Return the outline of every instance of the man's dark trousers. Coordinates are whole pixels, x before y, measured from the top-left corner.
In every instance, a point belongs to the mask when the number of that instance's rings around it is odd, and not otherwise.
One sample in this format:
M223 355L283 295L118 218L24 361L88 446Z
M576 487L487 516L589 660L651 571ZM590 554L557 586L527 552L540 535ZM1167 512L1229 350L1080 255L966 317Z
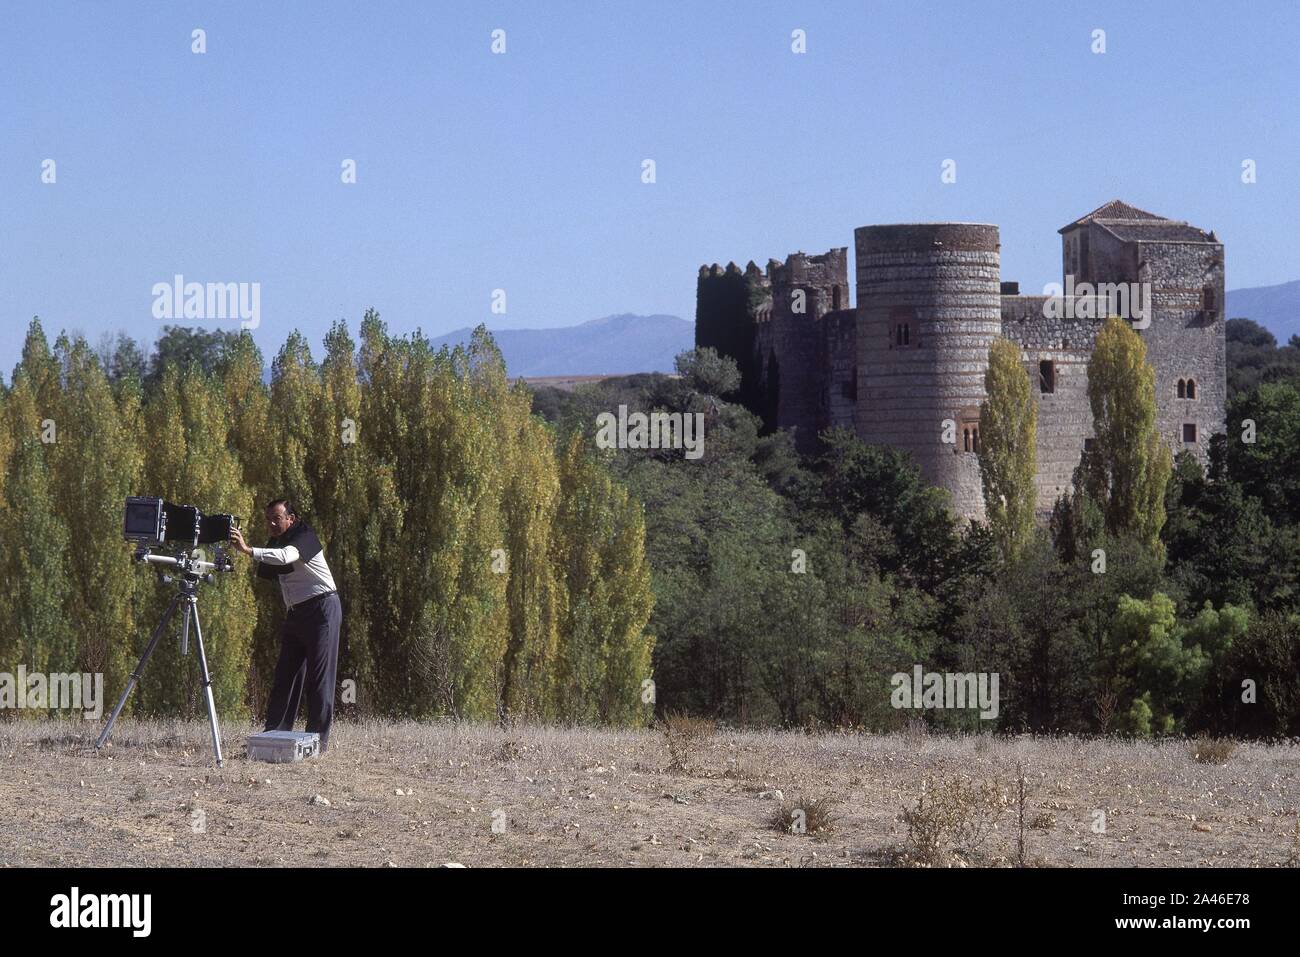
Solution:
M306 731L319 733L322 753L327 749L333 709L342 608L337 592L331 592L299 604L287 612L281 631L281 648L269 702L265 730L292 730L304 688L307 695L307 716Z

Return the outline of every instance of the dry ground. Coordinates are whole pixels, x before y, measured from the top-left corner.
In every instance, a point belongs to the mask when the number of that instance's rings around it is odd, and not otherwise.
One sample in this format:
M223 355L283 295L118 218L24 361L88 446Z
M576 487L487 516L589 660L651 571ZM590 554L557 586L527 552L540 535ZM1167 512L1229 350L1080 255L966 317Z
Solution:
M1241 745L1223 766L1196 762L1186 741L1140 744L1104 740L955 738L912 733L878 736L719 731L692 753L685 771L670 771L664 736L657 732L435 724L336 724L329 755L290 766L251 762L244 755L249 726L224 727L227 764L218 770L211 756L206 722L144 723L123 719L101 755L92 747L100 725L81 722L0 722L0 866L212 865L521 866L875 866L908 863L902 808L915 806L925 778L965 775L975 782L994 780L1011 795L1018 762L1027 776L1025 850L1031 864L1050 866L1284 866L1297 855L1295 814L1300 802L1300 748ZM796 806L827 796L835 803L833 827L818 834L783 834L768 824L780 802L762 793L777 789ZM1014 806L997 815L997 828L977 851L949 858L950 863L1003 866L1016 863L1019 814ZM1093 833L1096 810L1106 812L1105 833Z

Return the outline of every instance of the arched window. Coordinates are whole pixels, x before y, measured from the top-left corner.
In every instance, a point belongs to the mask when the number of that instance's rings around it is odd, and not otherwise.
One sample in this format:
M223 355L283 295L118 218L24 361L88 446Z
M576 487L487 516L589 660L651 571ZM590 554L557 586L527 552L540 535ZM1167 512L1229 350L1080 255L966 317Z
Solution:
M1177 383L1177 394L1178 398L1187 398L1186 389L1186 381L1180 378Z
M955 453L962 451L969 453L977 453L979 449L979 430L980 414L978 406L969 406L960 410L955 417L963 431L963 444L960 450L954 448Z
M890 326L893 336L893 345L897 347L905 347L910 346L910 321L916 317L913 307L895 307L891 309L889 318Z
M1196 384L1194 379L1188 379L1186 383L1186 398L1191 399L1196 399Z

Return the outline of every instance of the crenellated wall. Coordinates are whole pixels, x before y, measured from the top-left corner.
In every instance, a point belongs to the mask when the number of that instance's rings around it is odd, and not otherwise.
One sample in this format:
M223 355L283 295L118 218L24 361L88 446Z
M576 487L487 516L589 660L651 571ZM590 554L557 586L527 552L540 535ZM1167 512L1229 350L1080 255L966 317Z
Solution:
M819 255L809 255L802 252L791 254L784 263L770 261L767 274L771 289L771 341L780 362L780 386L776 410L776 427L794 430L797 447L808 452L815 448L817 434L824 425L823 385L825 345L821 320L828 313L848 304L847 247L839 247Z
M978 418L989 346L998 334L1020 344L1038 410L1038 513L1044 517L1071 485L1074 470L1094 428L1087 393L1087 366L1101 324L1119 303L1079 284L1143 284L1150 295L1149 325L1131 314L1156 373L1157 417L1161 435L1175 451L1188 448L1204 461L1210 436L1224 430L1225 383L1223 246L1213 233L1137 209L1116 200L1061 229L1064 296L1021 296L1017 284L1001 282L998 227L990 224L942 223L866 226L855 230L857 303L849 305L846 248L769 260L768 267L701 266L696 341L736 357L745 379L741 399L771 427L793 428L801 450L815 450L817 432L832 425L852 428L863 440L908 450L929 482L949 490L957 514L978 519L984 515L978 460Z

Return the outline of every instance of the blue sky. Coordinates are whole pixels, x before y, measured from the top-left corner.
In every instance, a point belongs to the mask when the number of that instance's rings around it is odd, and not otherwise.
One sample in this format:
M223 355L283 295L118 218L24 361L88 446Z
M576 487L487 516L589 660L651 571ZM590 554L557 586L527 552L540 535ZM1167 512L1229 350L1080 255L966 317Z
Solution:
M0 20L0 371L7 382L28 320L39 314L48 332L124 330L151 343L164 323L152 316L154 282L260 282L259 340L268 361L293 327L307 333L317 354L330 321L346 317L354 333L365 307L376 306L394 331L439 333L484 321L497 328L566 325L617 312L692 314L698 265L852 245L852 229L868 223L964 219L1001 225L1003 276L1034 290L1059 277L1059 226L1113 198L1215 230L1226 244L1229 289L1300 279L1292 233L1300 210L1300 4L1118 4L968 3L548 3L71 3L5 4ZM491 314L492 290L506 290L506 315ZM791 53L793 29L806 30L807 54ZM190 52L193 29L206 30L207 53ZM1241 183L1242 160L1257 162L1258 182ZM491 31L505 29L506 54L491 53ZM341 183L343 160L357 161L357 183ZM641 183L642 160L655 160L657 183ZM1091 53L1093 29L1106 30L1106 53ZM956 160L957 182L941 183L943 160ZM55 159L57 182L41 183L43 160Z

